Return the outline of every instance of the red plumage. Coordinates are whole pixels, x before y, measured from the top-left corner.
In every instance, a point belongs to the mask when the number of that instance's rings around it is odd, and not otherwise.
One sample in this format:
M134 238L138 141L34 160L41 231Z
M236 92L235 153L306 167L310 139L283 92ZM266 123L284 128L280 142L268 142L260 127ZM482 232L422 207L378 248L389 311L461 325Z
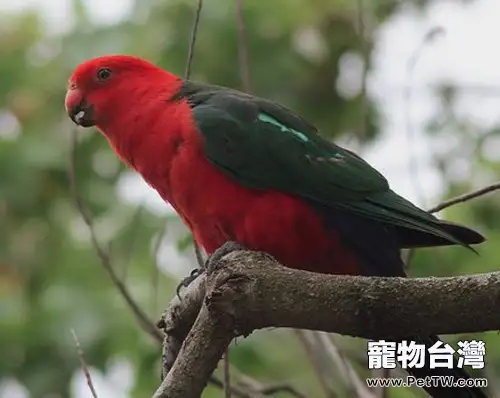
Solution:
M174 75L155 67L146 70L142 68L143 61L134 58L115 56L99 58L80 65L72 75L66 103L68 109L85 94L86 101L93 103L95 124L104 135L120 158L140 173L147 182L167 201L172 205L192 231L197 241L210 254L228 240L236 241L251 249L268 252L285 265L294 268L301 268L317 272L351 274L357 273L356 255L342 245L339 237L335 232L326 228L324 222L312 208L302 200L276 191L262 191L245 188L217 170L204 156L202 137L197 130L188 104L183 100L173 102L168 101L181 86L182 81ZM105 85L95 79L95 72L103 65L113 70L114 75ZM136 61L141 63L141 75L134 75Z

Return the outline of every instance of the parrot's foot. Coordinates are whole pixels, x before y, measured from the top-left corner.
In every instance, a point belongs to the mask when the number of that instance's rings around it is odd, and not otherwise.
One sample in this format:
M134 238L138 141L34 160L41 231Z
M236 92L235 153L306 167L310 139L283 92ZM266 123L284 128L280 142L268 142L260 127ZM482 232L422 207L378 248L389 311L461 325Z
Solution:
M176 289L176 293L179 299L181 299L180 294L180 292L183 287L187 287L205 271L205 266L201 268L199 268L193 269L190 274L190 275L184 278L179 284Z
M180 294L181 289L187 287L202 274L206 271L208 275L212 269L213 270L218 262L226 255L234 251L241 250L247 250L244 246L233 241L228 241L221 246L207 258L203 266L192 271L189 276L185 277L179 284L176 289L177 296L181 299Z
M214 269L219 261L226 255L234 251L243 250L248 250L244 246L236 242L232 241L227 241L208 257L203 268L207 270L207 274L210 274Z

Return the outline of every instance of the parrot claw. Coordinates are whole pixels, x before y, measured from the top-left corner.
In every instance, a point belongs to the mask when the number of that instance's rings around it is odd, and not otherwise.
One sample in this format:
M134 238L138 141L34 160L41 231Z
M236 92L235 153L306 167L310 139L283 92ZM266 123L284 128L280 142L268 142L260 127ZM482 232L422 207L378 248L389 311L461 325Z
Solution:
M179 284L176 289L176 293L179 300L182 300L180 294L180 292L183 287L187 287L197 278L205 271L205 267L201 268L197 268L192 270L189 276L185 277Z
M179 284L176 289L177 297L181 300L180 292L183 287L187 287L204 272L207 271L208 275L214 269L219 261L226 255L234 251L243 250L247 249L242 245L233 241L226 242L212 253L207 259L202 267L192 270L189 276L185 277Z
M210 274L212 270L216 267L217 263L226 255L234 251L243 250L248 250L244 246L236 242L232 241L227 241L208 257L203 268L207 270L207 274Z

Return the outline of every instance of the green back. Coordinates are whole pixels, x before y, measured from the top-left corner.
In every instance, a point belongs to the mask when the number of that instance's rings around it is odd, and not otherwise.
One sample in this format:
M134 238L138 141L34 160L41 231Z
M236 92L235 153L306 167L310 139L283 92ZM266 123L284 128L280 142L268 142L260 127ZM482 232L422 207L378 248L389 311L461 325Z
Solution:
M204 139L207 158L222 171L247 187L257 189L275 189L298 196L313 202L388 224L438 236L451 242L467 246L442 228L439 220L432 215L420 209L391 190L387 181L380 173L355 154L326 140L319 135L315 127L291 111L275 103L222 87L186 82L176 98L185 98L191 105L195 121Z

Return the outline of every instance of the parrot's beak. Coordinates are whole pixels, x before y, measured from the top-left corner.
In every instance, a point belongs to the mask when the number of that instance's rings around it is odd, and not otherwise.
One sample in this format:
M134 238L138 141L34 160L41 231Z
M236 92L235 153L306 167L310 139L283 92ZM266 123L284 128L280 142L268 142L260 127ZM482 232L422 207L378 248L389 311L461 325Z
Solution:
M68 110L68 114L72 121L76 124L83 127L91 127L95 125L92 115L93 114L92 107L84 102L77 104Z
M92 105L88 104L83 97L79 96L77 92L71 90L67 92L65 104L66 110L68 115L74 123L80 126L85 127L91 127L95 125L95 122L93 116L93 109Z

